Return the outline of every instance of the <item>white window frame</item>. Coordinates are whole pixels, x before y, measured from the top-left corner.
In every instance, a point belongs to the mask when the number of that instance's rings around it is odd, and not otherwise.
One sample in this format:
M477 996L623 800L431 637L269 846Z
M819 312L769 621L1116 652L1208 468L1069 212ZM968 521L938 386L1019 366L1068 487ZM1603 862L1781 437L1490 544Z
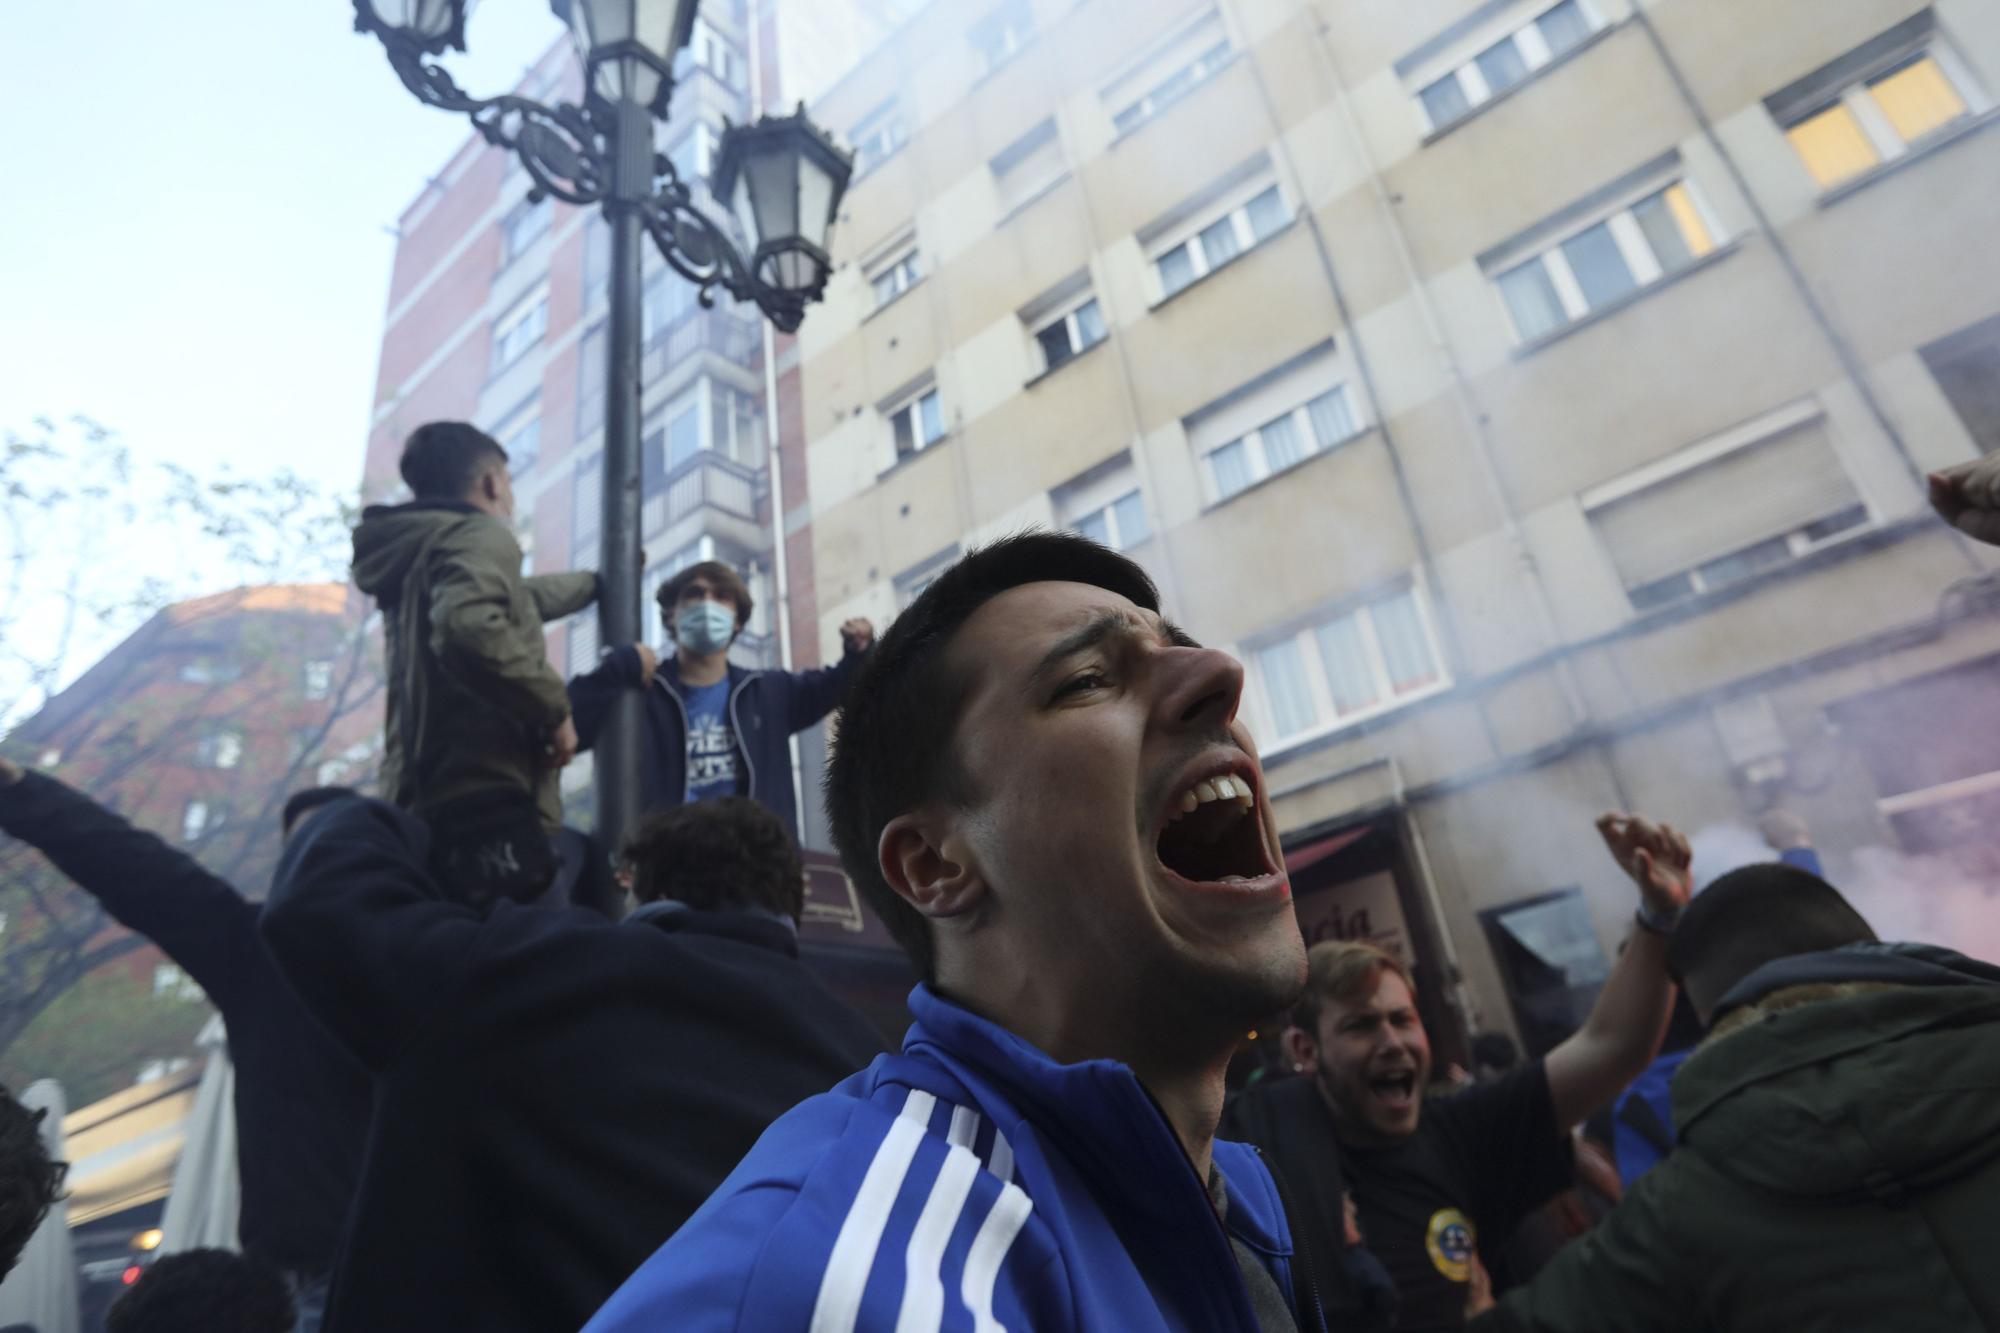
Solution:
M217 770L233 770L240 764L244 750L244 736L240 730L233 728L219 728L205 734L198 739L196 747L196 762L204 767Z
M1036 354L1041 360L1041 374L1049 373L1076 360L1086 351L1109 338L1109 326L1098 298L1093 290L1087 289L1058 313L1042 320L1031 328ZM1041 342L1042 334L1059 324L1065 326L1072 350L1064 360L1051 364L1048 359L1046 346ZM1097 305L1099 327L1103 330L1100 336L1087 342L1083 340L1080 316L1082 309Z
M331 697L334 663L328 659L314 659L306 662L303 667L302 694L306 701L320 701Z
M530 472L540 458L540 432L541 420L539 392L535 392L512 408L487 431L507 452L510 474L517 477ZM532 428L536 443L533 450L524 452L517 447L519 442Z
M501 223L503 243L502 267L510 264L533 247L535 243L548 234L552 226L553 202L551 197L546 196L532 203L524 199L504 216ZM520 229L520 224L536 218L540 219L523 235Z
M893 466L906 458L915 457L949 436L951 427L945 417L940 388L933 380L903 396L882 414L890 427L889 445ZM923 420L922 405L927 398L937 398L939 431L927 440L922 431ZM901 452L896 445L895 420L907 414L910 420L910 435L914 446L906 453Z
M496 373L516 363L546 337L548 321L548 292L545 287L526 295L494 322L492 338L493 354L492 370ZM509 353L505 351L511 339L523 329L533 326L533 335Z
M968 32L968 38L982 65L981 77L990 76L1009 63L1030 43L1036 34L1034 16L1028 0L1003 0L975 23Z
M858 121L849 136L855 155L854 179L859 179L875 170L901 150L907 144L908 130L899 97L892 96Z
M688 44L692 61L706 70L720 82L732 89L739 87L737 78L743 60L733 43L699 15L695 20Z
M1294 407L1267 419L1261 424L1241 434L1222 441L1203 451L1201 459L1204 478L1213 504L1220 504L1245 492L1271 477L1295 469L1323 453L1328 453L1366 433L1370 425L1357 407L1356 397L1346 380L1338 380L1330 386L1315 392ZM1330 394L1339 394L1344 401L1355 429L1340 439L1324 443L1319 440L1311 419L1309 405ZM1264 431L1277 420L1289 420L1304 443L1304 450L1296 461L1275 469L1271 464L1264 440ZM1237 444L1243 444L1251 475L1250 480L1235 490L1224 492L1217 472L1216 455Z
M1218 268L1241 259L1277 235L1287 225L1296 218L1296 206L1273 172L1261 173L1246 186L1230 190L1222 200L1194 215L1194 220L1169 231L1170 243L1153 245L1148 254L1153 283L1160 293L1154 304L1159 304L1202 280ZM1268 236L1258 240L1248 218L1248 205L1275 185L1278 189L1281 206L1285 209L1286 220ZM1236 254L1218 263L1211 262L1200 239L1202 233L1227 218L1239 247ZM1186 248L1192 262L1193 276L1179 288L1168 291L1161 265L1168 255Z
M1218 8L1209 8L1177 28L1117 78L1105 84L1100 94L1117 136L1131 134L1173 104L1186 97L1235 59L1238 52ZM1212 22L1221 29L1220 40L1201 49L1194 57L1151 80L1136 97L1119 96L1113 106L1113 95L1155 60ZM1191 71L1190 80L1170 95L1161 95L1181 75ZM1135 111L1137 115L1125 125L1118 123Z
M1644 185L1620 194L1615 202L1536 241L1531 252L1508 257L1504 265L1496 264L1487 270L1489 281L1519 345L1529 345L1555 336L1588 318L1643 293L1669 275L1647 239L1632 208L1646 199L1678 185L1682 187L1711 238L1710 252L1694 258L1678 272L1683 272L1726 250L1732 241L1696 181L1682 170L1650 179ZM1592 308L1562 246L1581 234L1606 223L1622 259L1635 282L1634 291L1608 305ZM1567 318L1561 323L1530 337L1523 334L1501 287L1502 278L1540 262Z
M715 127L706 119L697 119L689 132L676 141L668 151L669 161L675 161L676 175L680 174L680 163L676 161L689 144L693 146L693 174L702 182L706 182L712 175L715 155L719 147L719 135ZM696 183L683 179L684 184Z
M1451 689L1453 683L1440 645L1436 621L1420 580L1413 577L1399 586L1346 604L1328 614L1318 616L1291 632L1245 645L1256 683L1256 696L1267 739L1260 745L1266 759L1285 749L1331 735ZM1372 615L1375 606L1407 595L1411 595L1435 672L1431 682L1397 695ZM1355 618L1378 693L1376 703L1344 716L1337 714L1326 667L1318 642L1318 630L1351 617ZM1314 710L1315 723L1297 732L1279 734L1269 686L1265 676L1262 653L1289 642L1303 654L1306 681Z
M913 240L906 245L890 251L878 260L864 267L864 277L868 281L876 310L884 308L915 286L922 276L918 269L920 254L918 244ZM893 290L885 296L880 285L882 278L891 278Z
M207 801L198 798L188 801L182 812L181 833L183 842L195 842L212 826L212 808Z
M1972 72L1940 34L1935 34L1923 45L1887 67L1842 88L1835 98L1818 103L1811 112L1783 122L1779 127L1788 137L1792 130L1840 104L1846 108L1877 155L1877 161L1869 167L1824 187L1823 194L1840 191L1897 161L1925 148L1939 136L1947 134L1991 109L1992 104ZM1870 92L1871 86L1921 59L1929 58L1966 107L1965 114L1938 126L1915 140L1904 140ZM1794 159L1811 175L1803 157L1793 148Z
M1034 126L988 162L1003 215L1011 215L1043 195L1069 175L1069 165L1059 126L1052 115ZM1053 169L1045 175L1027 179L1025 184L1015 182L1010 190L1010 179L1030 161L1051 147L1054 155ZM1023 147L1030 139L1036 140L1031 146Z
M1565 0L1546 0L1535 5L1524 21L1510 21L1503 30L1484 28L1456 49L1469 49L1468 53L1441 65L1431 61L1422 68L1422 77L1413 77L1405 83L1429 134L1434 134L1472 117L1496 95L1477 62L1479 57L1498 45L1512 42L1525 67L1522 78L1501 92L1506 92L1532 79L1540 69L1576 54L1590 38L1558 56L1552 52L1539 26L1540 20L1563 4ZM1444 121L1434 120L1421 93L1447 78L1455 78L1468 105L1464 111ZM1589 25L1591 38L1608 26L1607 14L1595 0L1577 0L1578 7Z
M1073 531L1081 532L1084 520L1101 516L1104 520L1108 546L1112 549L1122 552L1151 539L1153 535L1150 516L1147 517L1147 532L1134 536L1123 533L1117 515L1117 507L1129 498L1137 497L1144 513L1144 492L1135 480L1132 486L1104 503L1071 518L1067 526Z

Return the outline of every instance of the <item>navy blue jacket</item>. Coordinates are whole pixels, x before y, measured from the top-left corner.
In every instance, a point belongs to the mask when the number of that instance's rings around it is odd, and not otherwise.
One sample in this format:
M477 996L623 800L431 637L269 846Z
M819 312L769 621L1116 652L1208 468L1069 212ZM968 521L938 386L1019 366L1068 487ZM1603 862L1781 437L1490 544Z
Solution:
M729 715L737 751L747 779L744 793L778 815L797 837L797 813L792 784L788 737L817 723L836 706L849 679L867 652L849 652L834 666L794 673L729 666ZM661 662L644 697L646 742L642 749L641 810L686 802L688 713L672 658ZM617 691L640 688L641 668L637 647L626 645L609 651L595 670L571 679L568 689L580 750L592 749Z
M920 985L909 1000L915 1020L902 1049L782 1116L702 1208L610 1300L585 1332L770 1333L831 1329L876 1333L915 1328L987 1333L1002 1329L1068 1333L1258 1333L1259 1326L1230 1240L1242 1241L1298 1309L1301 1331L1320 1333L1317 1306L1294 1295L1291 1235L1277 1186L1254 1148L1232 1142L1213 1144L1228 1203L1222 1220L1167 1120L1128 1066L1105 1059L1062 1065L1021 1038Z

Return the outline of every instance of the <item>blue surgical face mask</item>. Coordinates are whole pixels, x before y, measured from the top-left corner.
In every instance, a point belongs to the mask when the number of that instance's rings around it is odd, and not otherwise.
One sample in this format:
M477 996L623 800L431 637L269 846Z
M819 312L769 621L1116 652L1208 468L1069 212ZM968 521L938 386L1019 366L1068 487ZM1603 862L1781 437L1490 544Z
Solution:
M736 632L736 617L733 608L713 601L701 601L680 609L675 624L677 644L694 655L705 656L721 651L727 647Z

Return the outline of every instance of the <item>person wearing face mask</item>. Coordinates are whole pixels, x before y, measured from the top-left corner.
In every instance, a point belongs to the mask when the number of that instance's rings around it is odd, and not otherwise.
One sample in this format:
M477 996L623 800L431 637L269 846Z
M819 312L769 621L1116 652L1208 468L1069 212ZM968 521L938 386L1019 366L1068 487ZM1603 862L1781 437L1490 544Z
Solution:
M796 837L797 815L792 785L788 737L813 725L834 708L851 675L875 642L871 622L854 618L841 626L844 656L833 666L800 672L747 669L729 662L728 650L750 617L755 603L738 571L722 561L702 561L674 574L656 592L663 621L676 649L664 662L644 643L610 649L595 670L570 680L569 695L581 750L591 750L619 690L643 691L646 744L642 747L641 804L645 810L734 795L749 796L779 816Z

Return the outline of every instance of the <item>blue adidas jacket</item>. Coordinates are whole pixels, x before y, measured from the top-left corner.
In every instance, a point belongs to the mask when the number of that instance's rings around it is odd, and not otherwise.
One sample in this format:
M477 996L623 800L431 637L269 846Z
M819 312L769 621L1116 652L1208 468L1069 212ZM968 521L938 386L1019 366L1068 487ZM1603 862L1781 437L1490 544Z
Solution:
M1021 1039L920 985L909 999L915 1020L900 1054L890 1055L779 1118L706 1204L607 1302L585 1333L710 1333L717 1330L907 1333L911 1330L1259 1333L1241 1273L1206 1192L1164 1116L1127 1066L1109 1060L1060 1065ZM1289 1232L1277 1188L1254 1148L1217 1141L1213 1156L1227 1183L1227 1229L1260 1256L1295 1308ZM1316 1312L1301 1329L1319 1333Z

